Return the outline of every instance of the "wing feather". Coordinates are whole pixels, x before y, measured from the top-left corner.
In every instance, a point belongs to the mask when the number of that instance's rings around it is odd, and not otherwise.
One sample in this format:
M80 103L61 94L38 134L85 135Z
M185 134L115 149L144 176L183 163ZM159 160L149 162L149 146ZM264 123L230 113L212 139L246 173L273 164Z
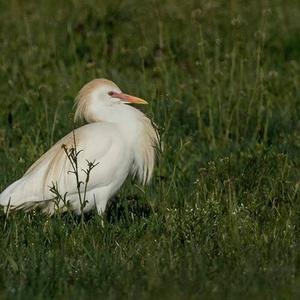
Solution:
M27 210L37 206L38 202L44 206L50 200L54 198L54 194L49 190L52 184L56 185L61 195L67 193L71 195L77 192L76 177L68 171L72 171L72 166L65 152L64 147L71 149L74 145L74 133L77 146L77 151L82 151L78 156L78 164L79 180L84 181L86 176L84 172L87 166L87 161L96 161L100 163L96 168L98 168L97 175L97 179L94 178L88 188L92 188L96 185L99 187L107 185L116 172L117 160L117 156L111 163L112 167L110 169L101 163L103 158L111 154L118 156L116 150L118 147L115 142L120 138L114 138L116 131L113 127L96 125L95 123L83 126L65 136L35 162L26 172L23 177L9 186L0 196L0 204L7 207L9 204L11 209L25 208ZM99 134L99 138L94 134ZM105 173L101 172L101 167Z

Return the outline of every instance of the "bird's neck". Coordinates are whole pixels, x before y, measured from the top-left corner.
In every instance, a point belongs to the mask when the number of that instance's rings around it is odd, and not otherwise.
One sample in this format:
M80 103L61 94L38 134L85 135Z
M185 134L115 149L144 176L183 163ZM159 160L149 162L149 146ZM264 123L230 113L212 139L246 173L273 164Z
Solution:
M129 107L132 109L131 113L134 113L134 118L133 115L130 123L130 121L122 123L122 127L121 129L125 134L132 148L134 155L134 161L132 169L132 173L137 175L139 179L142 184L148 183L152 176L153 171L155 162L156 150L159 146L159 136L157 131L154 127L150 119L146 117L143 113L137 110L132 107Z
M155 161L155 149L159 143L159 137L157 132L149 118L147 118L145 114L133 107L128 105L121 105L96 109L90 112L85 117L88 122L107 122L116 124L121 132L128 145L132 150L134 163L133 164L132 173L137 174L137 175L142 183L146 183L151 179Z
M120 129L123 133L126 138L127 142L134 147L138 147L140 145L151 144L149 137L150 132L154 131L154 129L149 118L143 113L137 109L131 106L127 105L122 105L118 111L118 109L114 109L113 113L110 114L109 121L118 125Z

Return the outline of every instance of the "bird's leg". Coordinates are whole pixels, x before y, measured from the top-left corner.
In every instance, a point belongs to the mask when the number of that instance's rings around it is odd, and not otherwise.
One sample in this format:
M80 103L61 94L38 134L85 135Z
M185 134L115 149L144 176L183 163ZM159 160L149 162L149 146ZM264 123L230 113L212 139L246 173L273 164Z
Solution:
M109 197L108 192L104 191L102 190L104 189L99 189L101 190L97 193L94 193L93 197L96 208L99 215L102 215L105 211L106 206L109 199Z
M106 203L107 202L101 201L100 201L96 203L96 207L98 215L103 215L104 211L105 211Z

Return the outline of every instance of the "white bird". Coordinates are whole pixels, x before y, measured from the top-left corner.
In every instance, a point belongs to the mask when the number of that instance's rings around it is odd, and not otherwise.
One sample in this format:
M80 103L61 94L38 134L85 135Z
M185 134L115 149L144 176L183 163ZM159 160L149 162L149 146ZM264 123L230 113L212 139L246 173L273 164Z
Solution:
M104 79L95 79L82 87L75 101L77 108L75 114L75 120L84 119L88 124L74 130L59 141L30 167L24 176L6 188L0 195L0 205L4 206L4 211L19 209L28 210L39 207L46 213L53 214L57 208L65 209L66 201L70 209L78 214L85 213L96 207L99 214L103 212L109 199L115 195L122 185L129 174L137 175L142 184L148 183L151 178L155 162L156 150L159 143L159 136L151 121L139 110L127 104L148 104L145 100L122 93L118 86L111 81ZM78 180L74 174L71 161L66 154L66 149L75 149L79 152L77 159L78 169ZM88 162L95 162L94 167L91 171L88 183L78 185L78 181L85 183ZM54 201L55 196L51 187L54 183L60 195L65 196L65 201ZM82 205L84 195L86 202Z

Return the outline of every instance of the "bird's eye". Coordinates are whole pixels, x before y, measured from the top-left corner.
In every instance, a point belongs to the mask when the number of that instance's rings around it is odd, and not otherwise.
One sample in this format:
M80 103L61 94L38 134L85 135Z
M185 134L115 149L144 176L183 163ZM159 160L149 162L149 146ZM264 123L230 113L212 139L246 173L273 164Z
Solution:
M108 94L109 96L113 96L115 94L113 93L115 92L112 91L108 92Z

